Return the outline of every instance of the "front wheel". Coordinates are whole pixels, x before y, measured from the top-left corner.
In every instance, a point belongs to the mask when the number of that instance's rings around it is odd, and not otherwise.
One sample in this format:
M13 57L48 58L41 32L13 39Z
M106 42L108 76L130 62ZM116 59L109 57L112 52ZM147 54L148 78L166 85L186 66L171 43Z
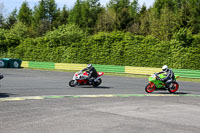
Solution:
M147 93L152 93L155 89L155 84L154 83L150 83L146 85L145 90Z
M95 82L93 82L93 87L98 87L102 82L101 78L100 78Z
M168 90L170 93L175 93L178 89L179 88L179 84L176 82L172 82L169 87Z
M69 83L70 88L71 87L75 87L76 86L75 81L76 80L71 80Z

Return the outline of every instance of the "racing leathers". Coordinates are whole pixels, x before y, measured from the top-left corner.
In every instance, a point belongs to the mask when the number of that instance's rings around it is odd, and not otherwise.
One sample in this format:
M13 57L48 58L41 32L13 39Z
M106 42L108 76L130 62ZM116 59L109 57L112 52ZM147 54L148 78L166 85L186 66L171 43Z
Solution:
M167 70L169 71L166 71L166 75L165 76L167 77L160 79L160 80L164 82L167 88L169 88L170 84L174 81L175 81L175 79L174 72L170 69ZM162 72L156 73L159 74L165 73L165 71L160 71Z
M98 76L96 69L93 67L89 68L87 67L82 70L83 71L87 71L88 73L88 78L89 82L91 82L92 83Z

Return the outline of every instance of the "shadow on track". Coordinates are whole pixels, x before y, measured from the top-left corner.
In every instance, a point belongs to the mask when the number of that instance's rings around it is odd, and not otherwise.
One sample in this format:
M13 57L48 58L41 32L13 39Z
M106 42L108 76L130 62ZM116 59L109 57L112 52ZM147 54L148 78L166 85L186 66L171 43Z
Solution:
M81 88L88 88L101 89L109 89L113 87L100 86L96 87L88 86L78 86Z
M191 93L179 92L172 93L166 92L158 92L153 94L169 94L180 95L184 95L189 94Z
M11 97L9 96L13 94L5 93L0 93L0 98L2 98Z
M95 88L100 89L109 89L113 87L100 86Z

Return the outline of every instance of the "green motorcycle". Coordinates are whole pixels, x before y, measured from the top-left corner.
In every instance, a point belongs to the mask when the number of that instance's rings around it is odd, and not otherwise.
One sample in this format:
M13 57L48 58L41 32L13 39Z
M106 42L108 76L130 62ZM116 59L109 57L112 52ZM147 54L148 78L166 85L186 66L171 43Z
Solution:
M159 74L156 73L154 74L151 76L150 76L148 80L149 80L149 83L146 85L145 90L147 93L151 93L155 90L156 91L163 90L167 90L171 93L174 93L178 90L179 86L179 85L176 81L176 79L180 76L176 75L175 74L175 78L174 81L170 84L168 88L166 86L164 82L159 80L166 77L164 74L157 75Z

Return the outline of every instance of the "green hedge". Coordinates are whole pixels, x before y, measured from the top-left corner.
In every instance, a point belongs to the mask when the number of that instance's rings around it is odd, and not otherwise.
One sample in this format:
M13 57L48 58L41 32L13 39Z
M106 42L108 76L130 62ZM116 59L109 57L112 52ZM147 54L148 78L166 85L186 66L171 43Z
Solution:
M29 67L32 68L44 68L51 69L55 69L55 64L50 62L34 62L30 61L29 63Z
M97 71L102 72L113 72L124 73L125 71L125 67L124 66L110 65L101 65L95 64L93 65Z
M49 33L43 37L39 37L34 39L28 38L24 40L16 47L9 47L6 57L13 58L19 58L23 60L39 61L44 62L49 62L78 63L85 64L90 63L94 64L111 65L131 66L154 67L160 67L165 64L172 68L183 69L200 69L200 35L195 35L192 40L191 45L185 46L184 42L174 39L170 41L161 41L152 36L145 36L147 37L132 34L127 32L127 33L116 31L110 33L104 32L100 32L95 35L89 36L72 24L68 26L63 26L56 30ZM5 57L5 53L0 55Z

